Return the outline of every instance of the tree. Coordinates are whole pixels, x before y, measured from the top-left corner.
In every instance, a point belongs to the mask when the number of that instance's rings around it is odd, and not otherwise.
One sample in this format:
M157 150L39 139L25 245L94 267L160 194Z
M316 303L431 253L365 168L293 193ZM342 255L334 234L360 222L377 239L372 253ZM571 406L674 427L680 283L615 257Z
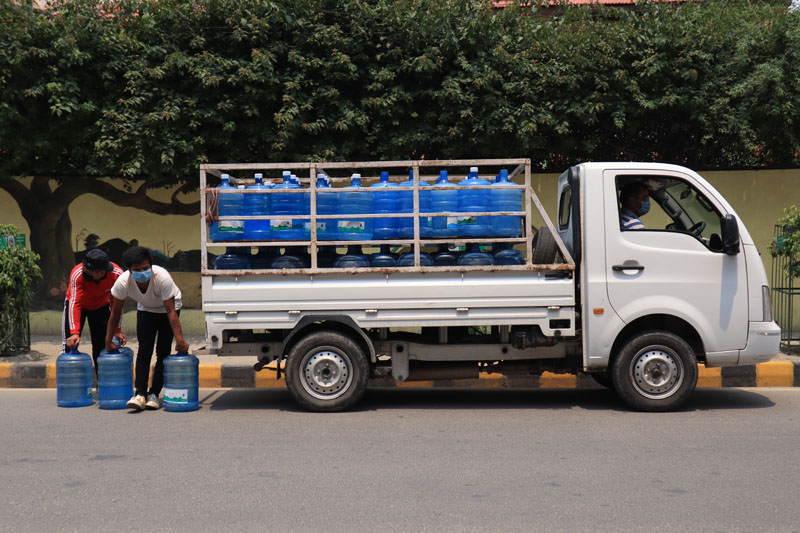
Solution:
M68 207L81 194L96 194L118 204L160 213L197 214L199 203L157 202L147 196L150 189L178 184L183 192L196 189L198 165L210 161L297 161L530 156L542 170L558 171L584 160L658 160L702 168L788 167L800 165L800 16L772 3L743 0L688 2L679 6L644 3L635 11L565 7L553 17L541 17L537 7L512 6L496 13L482 0L292 0L58 0L45 12L5 1L0 9L5 31L0 34L0 186L15 198L31 228L31 246L42 255L43 290L56 289L72 264ZM123 188L112 186L104 177L122 178Z

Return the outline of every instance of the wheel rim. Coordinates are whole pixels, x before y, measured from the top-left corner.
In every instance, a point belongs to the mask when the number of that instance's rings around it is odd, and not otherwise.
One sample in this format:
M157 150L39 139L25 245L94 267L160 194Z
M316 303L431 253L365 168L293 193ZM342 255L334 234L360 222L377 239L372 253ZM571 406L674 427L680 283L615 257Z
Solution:
M301 362L302 376L301 382L304 389L309 395L321 400L331 400L339 397L349 389L353 379L352 364L347 354L332 347L326 347L316 349L308 353Z
M665 346L651 346L639 351L632 360L630 371L630 376L633 384L641 395L650 399L663 399L671 396L677 392L682 384L684 379L683 363L677 353Z

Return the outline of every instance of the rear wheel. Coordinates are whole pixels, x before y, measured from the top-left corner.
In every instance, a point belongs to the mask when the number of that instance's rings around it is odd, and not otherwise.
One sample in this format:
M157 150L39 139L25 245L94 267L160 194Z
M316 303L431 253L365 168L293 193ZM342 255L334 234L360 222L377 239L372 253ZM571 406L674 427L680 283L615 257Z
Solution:
M341 333L332 331L317 331L304 337L290 349L286 369L286 379L288 389L298 403L308 409L315 411L340 411L348 408L360 400L366 390L369 371L368 362L363 350L354 340Z
M696 386L698 374L696 357L692 348L683 339L672 333L663 331L651 331L639 334L628 340L618 353L613 365L612 378L615 390L623 401L632 408L644 411L665 411L677 409L686 402Z

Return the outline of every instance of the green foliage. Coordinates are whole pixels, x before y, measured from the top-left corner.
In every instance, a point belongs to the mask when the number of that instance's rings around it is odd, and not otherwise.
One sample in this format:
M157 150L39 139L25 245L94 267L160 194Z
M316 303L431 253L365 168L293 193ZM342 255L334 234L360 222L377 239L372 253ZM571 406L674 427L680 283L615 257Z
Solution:
M800 15L770 2L709 0L676 6L643 2L638 10L563 7L555 16L542 16L536 4L531 8L511 7L495 13L486 2L471 0L292 0L59 0L45 13L12 2L0 8L5 24L0 39L0 176L31 174L149 177L153 183L178 180L194 182L201 162L530 156L545 169L558 170L581 160L658 160L705 168L786 167L800 165Z
M29 342L27 334L28 329L28 312L34 293L34 286L35 280L42 276L38 264L39 256L26 248L19 246L14 248L0 249L0 355L13 355L27 349ZM17 229L14 225L6 224L0 224L0 236L17 235Z
M800 211L794 204L784 210L785 216L777 220L777 226L782 226L783 234L777 237L770 245L770 251L774 258L780 256L789 258L784 267L790 278L800 278Z

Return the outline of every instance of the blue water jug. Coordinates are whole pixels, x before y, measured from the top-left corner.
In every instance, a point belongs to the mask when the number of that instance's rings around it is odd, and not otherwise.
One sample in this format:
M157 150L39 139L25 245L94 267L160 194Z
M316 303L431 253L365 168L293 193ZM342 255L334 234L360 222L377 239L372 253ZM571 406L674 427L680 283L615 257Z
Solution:
M461 255L458 260L458 266L470 266L491 265L495 264L492 255L481 251L479 245L474 243L470 245L469 250Z
M499 265L520 265L524 264L524 257L521 251L512 248L510 243L497 243L493 245L492 251L493 250L492 254L494 259L494 264Z
M459 189L458 194L458 212L490 212L489 190ZM469 215L458 217L458 235L466 237L482 237L491 235L491 217ZM460 182L459 186L491 185L489 181L478 178L478 167L471 167L467 178Z
M293 227L298 233L299 239L306 240L310 238L310 218L295 218L293 221ZM299 216L300 215L310 215L310 192L305 192L297 195L299 198L297 202ZM292 181L299 189L303 189L303 187L296 175L291 174Z
M134 357L133 350L127 347L121 347L116 350L109 352L102 350L99 355L97 362L98 388L98 408L111 410L118 409L125 409L127 402L133 395L133 367Z
M255 193L244 194L244 214L247 216L269 216L269 203L270 195L266 192L271 188L271 184L263 184L263 176L261 173L255 173L255 184L247 187L246 190L259 191ZM268 240L270 237L270 223L268 219L262 220L246 220L244 223L244 240Z
M366 268L370 266L370 261L362 252L361 245L349 245L346 254L339 257L334 264L334 268Z
M335 215L337 211L338 193L332 190L329 181L325 175L318 175L316 182L317 193L316 197L317 215ZM317 240L338 240L338 228L336 219L317 220L316 226L317 228Z
M250 268L255 269L268 269L272 267L272 263L278 256L274 247L261 247L257 253L249 258Z
M436 213L445 212L454 213L458 211L458 191L456 187L448 181L448 174L446 170L442 170L436 184L432 184L430 193L431 201L431 207L430 212ZM450 216L440 217L433 217L432 223L433 229L433 237L450 237L458 235L458 216L454 214Z
M280 193L271 195L270 208L270 234L272 239L287 240L302 240L307 237L302 229L298 228L294 222L296 216L302 212L302 202L301 195L296 193ZM283 171L283 182L273 185L272 190L296 190L301 188L299 184L294 182L289 171Z
M93 379L92 360L91 356L73 349L68 353L63 353L57 358L56 365L57 406L62 407L81 407L93 404L92 393Z
M245 270L250 268L250 258L251 256L249 248L245 247L227 247L225 254L215 257L214 262L215 269L224 270L235 270L240 269Z
M431 254L434 260L434 264L437 266L453 266L457 265L458 258L458 254L457 254L448 250L448 245L444 244L440 244L437 252Z
M238 220L230 220L226 221L219 221L212 224L210 230L210 238L213 242L239 240L244 239L244 221ZM234 193L221 193L219 194L218 207L218 214L220 217L225 216L239 216L244 214L244 194ZM236 191L237 187L230 185L230 176L227 174L221 174L221 180L220 191Z
M414 254L410 252L409 253L405 253L400 256L397 261L397 267L414 267ZM420 266L434 266L434 261L430 254L421 251L420 256Z
M371 214L373 211L373 204L372 193L368 192L348 192L348 189L361 187L361 178L360 174L353 174L351 178L351 184L342 190L337 207L337 214L343 215L352 214ZM338 220L337 229L339 240L371 240L373 235L373 219L363 219L343 218Z
M522 190L518 189L508 189L509 186L514 185L509 179L507 170L503 168L498 175L489 192L490 200L490 210L494 212L513 211L520 211L523 209L522 202ZM491 218L491 232L492 236L514 237L521 235L522 220L522 216L495 216Z
M370 256L370 265L373 267L392 267L396 266L397 262L396 256L390 252L390 245L380 245L380 251Z
M199 383L199 359L193 355L177 353L167 356L164 360L164 407L167 412L182 412L198 410L199 405L198 397Z
M271 267L272 269L310 268L310 256L303 247L286 247L284 254L274 260Z
M419 213L429 213L432 211L431 206L431 192L428 188L430 184L420 180L419 185L420 189L419 194ZM398 191L398 210L402 213L413 213L413 191ZM398 237L405 239L414 237L414 227L413 218L398 218ZM429 216L420 215L419 223L420 233L420 238L429 238L433 236L433 218ZM413 187L413 169L409 174L409 180L400 184L403 187Z
M399 185L389 181L389 173L384 171L380 175L380 181L372 185L371 188L379 189L373 193L373 212L376 214L394 214L398 213L398 192L391 190ZM379 218L373 219L373 239L395 239L398 235L398 218L388 216L385 218Z

